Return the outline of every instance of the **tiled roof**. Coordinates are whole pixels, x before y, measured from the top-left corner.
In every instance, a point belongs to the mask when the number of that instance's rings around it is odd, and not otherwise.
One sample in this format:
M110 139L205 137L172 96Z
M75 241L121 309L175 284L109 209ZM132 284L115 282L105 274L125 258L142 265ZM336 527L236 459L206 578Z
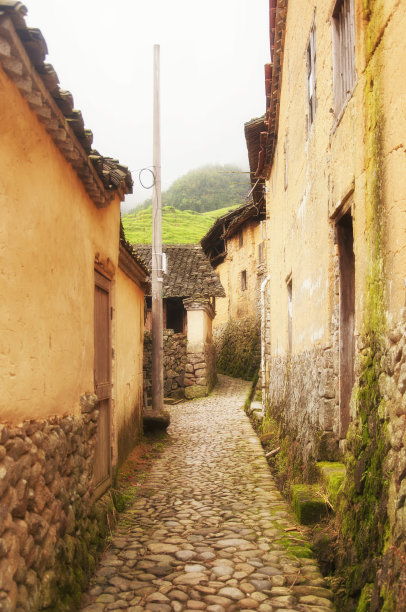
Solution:
M132 245L126 240L124 229L120 219L120 244L127 252L133 261L137 263L146 275L150 275L150 269L146 263L144 259L140 254L136 252Z
M254 120L245 124L245 129L251 172L251 181L253 186L258 179L266 179L270 172L277 139L283 62L284 46L288 0L270 0L270 42L272 62L265 66L266 113L264 118Z
M201 240L201 244L204 251L209 258L212 265L215 266L222 262L226 255L225 240L233 235L243 223L249 220L259 221L265 219L265 199L263 196L259 204L253 201L243 205L233 210L218 218Z
M45 58L48 52L46 43L39 29L27 27L24 18L28 11L23 3L15 0L0 0L0 64L8 76L15 84L30 107L44 126L66 159L76 171L85 188L97 207L106 207L116 192L123 199L125 193L131 193L133 182L129 170L115 159L104 157L91 148L93 137L92 132L84 127L83 117L79 110L75 110L72 94L60 88L58 76L51 64L45 63Z
M260 173L258 175L258 169L263 167L265 153L262 147L266 144L267 133L266 130L265 116L251 120L245 124L244 128L251 174L252 194L253 199L257 205L262 205L265 199L264 180Z
M163 297L191 297L195 298L202 297L225 297L225 293L220 281L200 245L193 244L175 245L164 244L163 251L166 255L167 261L167 271L164 275L163 290ZM133 247L137 254L142 257L148 267L151 268L152 253L152 249L151 245L145 245L135 244Z

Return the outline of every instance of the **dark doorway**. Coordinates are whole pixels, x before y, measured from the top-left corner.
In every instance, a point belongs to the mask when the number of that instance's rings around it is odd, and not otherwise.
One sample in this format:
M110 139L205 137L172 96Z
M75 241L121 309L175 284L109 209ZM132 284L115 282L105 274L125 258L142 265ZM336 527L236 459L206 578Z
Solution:
M165 300L166 306L166 323L165 327L168 329L172 329L175 333L185 333L185 325L186 311L184 307L182 298L168 298Z
M355 348L354 335L355 291L355 260L353 246L353 222L351 213L347 212L339 220L336 225L336 235L338 246L339 261L340 309L339 355L340 403L340 438L345 438L350 420L350 401L352 389L354 382L354 352Z

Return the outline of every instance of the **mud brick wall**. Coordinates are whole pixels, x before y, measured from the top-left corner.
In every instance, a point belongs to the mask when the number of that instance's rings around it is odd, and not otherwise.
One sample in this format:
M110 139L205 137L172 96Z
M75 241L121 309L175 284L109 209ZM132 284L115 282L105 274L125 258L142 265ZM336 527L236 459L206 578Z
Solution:
M0 425L0 611L7 612L17 610L34 612L41 609L77 610L81 593L96 563L98 546L103 539L107 511L106 500L92 503L92 483L93 459L98 412L95 408L95 396L87 395L81 398L82 415L78 416L55 417L44 421L31 420L15 427Z

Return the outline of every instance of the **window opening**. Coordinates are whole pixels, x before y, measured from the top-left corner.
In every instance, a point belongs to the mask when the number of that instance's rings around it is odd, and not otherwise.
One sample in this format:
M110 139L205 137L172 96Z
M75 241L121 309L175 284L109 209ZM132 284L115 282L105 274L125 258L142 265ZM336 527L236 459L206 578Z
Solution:
M335 5L332 17L333 45L333 74L334 96L335 110L337 116L340 113L356 82L355 59L355 33L352 0L338 0Z
M241 290L244 291L246 290L247 286L247 275L246 270L243 270L241 273Z
M308 124L309 128L312 126L315 116L317 104L316 95L316 29L315 20L314 20L311 28L307 50L307 78L308 100Z

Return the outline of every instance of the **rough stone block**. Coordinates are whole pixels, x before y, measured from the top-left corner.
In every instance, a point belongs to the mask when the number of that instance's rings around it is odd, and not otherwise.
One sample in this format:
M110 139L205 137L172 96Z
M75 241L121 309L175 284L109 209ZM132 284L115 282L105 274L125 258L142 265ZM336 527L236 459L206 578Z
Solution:
M193 399L206 396L208 395L208 390L207 386L199 385L194 385L185 388L185 397L188 399Z
M319 486L316 485L300 484L298 485L294 485L292 489L293 497L293 508L297 519L299 523L304 525L316 523L318 522L328 514L328 506L323 498L323 494Z
M346 474L346 469L344 464L339 462L318 462L317 465L321 474L321 479L326 491L329 500L334 507Z
M333 432L323 432L320 438L318 448L318 455L317 457L319 461L336 461L340 459L339 444L338 440L336 436Z
M334 377L334 373L332 369L328 368L321 372L319 388L319 393L320 397L323 397L329 399L333 399L335 396L336 378Z

